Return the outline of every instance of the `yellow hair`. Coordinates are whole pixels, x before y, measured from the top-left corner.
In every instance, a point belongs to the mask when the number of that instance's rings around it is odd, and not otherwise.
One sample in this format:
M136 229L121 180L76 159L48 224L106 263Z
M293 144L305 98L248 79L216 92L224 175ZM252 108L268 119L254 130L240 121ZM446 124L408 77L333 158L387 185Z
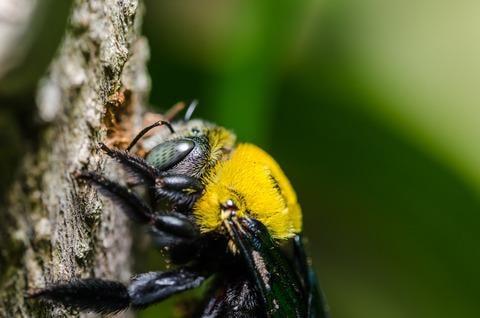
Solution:
M253 144L240 144L233 152L230 158L217 164L210 172L206 179L206 185L205 192L194 206L194 214L202 232L208 232L219 228L222 222L221 217L221 205L230 200L238 207L237 216L249 216L263 223L267 228L272 236L277 239L288 239L301 231L302 214L294 191L289 181L275 160L265 152Z
M212 162L216 163L217 161L221 159L224 155L232 150L234 146L236 138L234 134L230 131L222 127L215 127L206 129L206 135L208 139L208 142L210 146L210 155Z

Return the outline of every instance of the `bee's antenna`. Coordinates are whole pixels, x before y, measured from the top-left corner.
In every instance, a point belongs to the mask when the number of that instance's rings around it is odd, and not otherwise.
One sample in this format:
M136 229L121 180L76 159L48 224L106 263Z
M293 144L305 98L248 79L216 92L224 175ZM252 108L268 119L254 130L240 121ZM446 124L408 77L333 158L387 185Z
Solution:
M171 133L175 133L175 132L172 126L169 121L160 120L151 125L146 127L139 132L126 149L128 153L138 141L140 139L149 131L154 128L158 126L162 126L164 125L168 127Z
M196 99L192 101L188 107L188 108L185 114L184 119L186 121L190 120L195 110L198 105L198 100Z

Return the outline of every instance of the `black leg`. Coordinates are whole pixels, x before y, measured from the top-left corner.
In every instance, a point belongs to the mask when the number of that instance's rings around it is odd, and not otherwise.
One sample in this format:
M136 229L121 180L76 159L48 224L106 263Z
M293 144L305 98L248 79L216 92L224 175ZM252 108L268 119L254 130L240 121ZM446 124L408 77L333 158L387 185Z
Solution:
M130 297L127 289L122 283L91 278L89 279L76 279L65 283L53 285L39 291L33 293L28 296L30 298L40 299L63 305L67 307L83 311L89 311L103 314L114 313L127 309L130 304Z
M195 178L183 175L167 175L157 178L155 186L155 194L157 200L166 200L167 202L171 202L175 204L177 210L190 210L193 205L203 191L203 186L199 180Z
M192 239L196 238L199 234L197 227L189 218L182 214L177 212L170 212L167 214L157 214L154 216L153 225L156 229L160 231L167 232L171 235L187 239Z
M118 282L95 279L91 279L73 280L67 283L53 285L37 292L31 294L29 298L36 298L50 301L61 304L67 307L85 311L90 311L103 314L114 313L126 309L130 306L135 309L139 309L160 301L170 296L199 286L209 275L193 268L182 268L168 272L155 272L140 274L132 280L128 287Z
M200 195L203 190L203 186L198 179L180 174L176 175L168 174L163 173L151 165L143 159L132 155L127 152L108 148L105 144L101 143L100 145L107 155L121 163L124 167L136 176L141 177L147 184L154 197L158 200L165 200L172 203L181 208L185 209L189 209Z
M108 156L122 164L123 166L135 176L139 177L145 182L152 184L154 183L159 174L158 170L143 159L137 156L133 155L126 151L118 150L109 148L104 143L99 143L100 147Z
M196 248L196 241L199 237L199 231L193 222L183 214L172 211L167 214L159 214L155 215L154 223L150 233L156 246L160 248L168 247L169 253L171 257L173 253L180 256L180 259L184 259L191 260L193 255L195 255L194 251ZM183 264L187 262L180 261L173 261L174 264Z
M154 233L161 233L165 240L165 245L173 245L192 240L198 235L198 231L192 221L182 214L175 212L170 212L167 214L158 214L153 212L149 206L134 192L129 189L98 174L93 172L84 172L77 175L78 179L86 181L97 186L102 193L116 201L120 201L119 205L129 218L141 224L148 224L152 226Z
M151 209L138 195L129 189L94 172L79 172L76 177L80 180L86 181L94 185L106 196L115 201L119 201L119 205L126 214L128 216L133 220L141 224L147 224L152 222L153 216Z
M152 272L139 275L133 280L128 288L128 293L130 297L132 306L134 308L143 308L147 306L160 301L172 295L191 289L198 287L204 280L210 276L208 273L202 272L192 268L182 268L169 272Z
M121 163L123 166L135 176L139 177L146 182L152 195L158 200L166 200L167 202L174 203L177 207L189 209L200 195L203 190L203 186L198 179L184 175L174 175L162 172L157 169L141 158L130 154L126 151L111 149L104 144L100 143L101 148L107 155Z

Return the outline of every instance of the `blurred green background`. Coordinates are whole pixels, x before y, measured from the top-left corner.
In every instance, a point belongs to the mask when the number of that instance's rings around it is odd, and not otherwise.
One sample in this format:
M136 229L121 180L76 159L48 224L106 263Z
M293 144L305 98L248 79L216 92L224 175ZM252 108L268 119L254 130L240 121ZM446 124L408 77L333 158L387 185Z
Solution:
M189 0L175 1L147 0L144 30L151 47L150 71L152 78L151 103L161 111L182 100L199 99L200 105L195 115L233 129L241 140L257 143L271 153L281 164L297 190L304 212L304 225L312 258L329 301L333 318L480 317L480 247L480 92L480 1L312 0L281 1ZM136 265L138 271L159 268L159 258L154 250L142 251ZM170 301L141 312L138 317L171 317Z
M152 103L164 110L177 101L197 98L201 101L196 115L234 129L240 139L257 143L272 153L284 168L296 188L304 210L305 231L310 240L310 250L335 318L412 317L479 317L480 213L480 93L480 26L478 1L439 2L435 1L352 0L250 1L158 1L152 0L147 3L145 30L151 46ZM143 312L142 317L153 317L162 306Z

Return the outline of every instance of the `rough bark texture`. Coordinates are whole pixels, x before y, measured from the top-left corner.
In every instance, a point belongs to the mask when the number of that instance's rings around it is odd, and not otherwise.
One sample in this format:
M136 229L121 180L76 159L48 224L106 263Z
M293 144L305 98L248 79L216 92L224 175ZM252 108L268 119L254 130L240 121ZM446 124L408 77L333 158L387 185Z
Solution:
M75 0L65 37L48 73L39 86L37 98L39 118L46 124L41 133L39 146L26 157L21 173L10 191L8 208L2 211L0 223L0 317L38 317L79 316L79 314L25 299L25 292L42 287L49 283L68 279L72 277L88 277L93 276L126 281L129 277L129 252L131 240L125 218L109 201L100 199L94 189L76 182L72 174L76 170L85 169L103 171L114 178L119 177L118 167L107 160L97 147L99 140L111 145L121 146L131 135L131 131L141 123L141 108L149 88L149 79L146 72L145 64L148 57L148 48L145 39L139 36L142 11L142 6L136 0Z

